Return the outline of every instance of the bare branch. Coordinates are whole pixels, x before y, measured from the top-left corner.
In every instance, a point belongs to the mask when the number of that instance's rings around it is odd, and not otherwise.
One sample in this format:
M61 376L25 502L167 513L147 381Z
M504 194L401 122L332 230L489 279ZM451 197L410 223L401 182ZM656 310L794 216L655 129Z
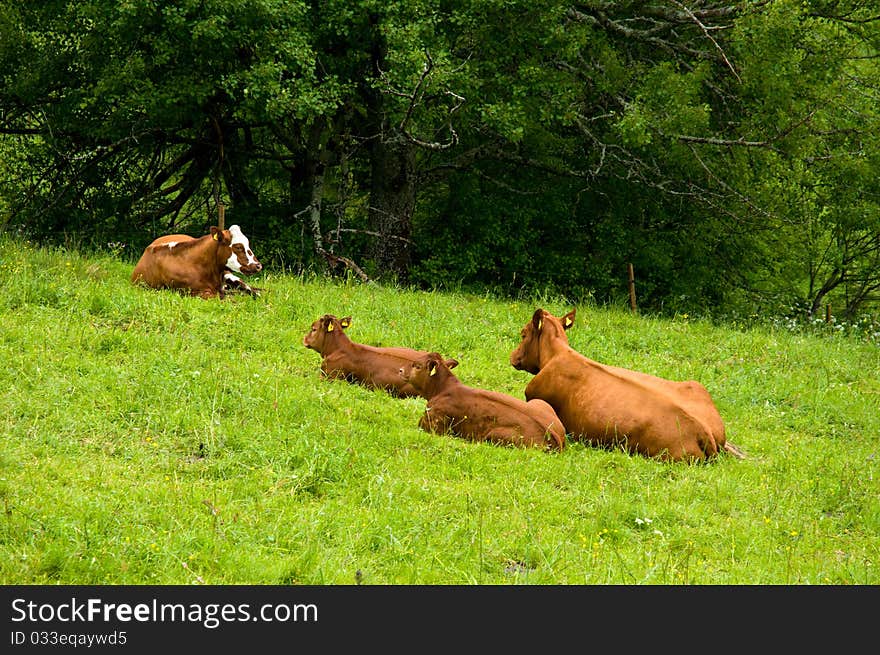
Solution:
M691 151L697 161L711 179L715 181L719 186L736 197L747 206L754 211L766 217L772 217L770 213L764 209L756 205L752 200L735 189L729 186L726 182L716 175L700 157L696 149L691 146Z
M381 234L377 232L368 230L349 228L343 228L337 227L337 228L328 232L328 241L330 241L330 235L336 234L336 239L332 240L334 241L338 240L339 234L343 232L349 233L364 234L366 235L384 239L395 239L411 245L415 245L411 240L397 235L389 234Z
M742 81L735 69L718 43L709 33L708 29L690 9L676 0L672 0L674 4L682 8L683 11L697 24L704 34L713 44L718 51L722 59L739 82L741 83Z
M765 148L770 147L771 141L750 141L743 138L735 139L726 139L711 137L700 137L684 135L674 135L674 138L682 142L689 143L696 143L721 146L739 146Z
M415 88L409 97L410 102L405 115L400 122L399 128L402 132L406 132L406 129L412 117L413 112L417 103L421 100L424 84L434 67L434 63L430 53L425 51L426 61L423 66L423 69Z
M764 148L775 149L772 145L790 134L799 127L809 122L818 110L818 108L816 108L769 139L761 141L751 141L741 137L737 139L726 139L715 137L701 137L677 134L671 136L677 140L686 143L696 143L728 147L733 146ZM664 137L668 135L659 130L660 135Z
M345 265L345 267L351 270L364 282L369 284L373 284L373 282L369 277L354 261L349 258L334 254L323 250L319 253L324 256L331 268L332 268L341 263Z
M453 125L453 117L465 102L464 97L448 89L444 90L439 96L431 96L432 101L443 96L453 99L453 103L447 113L447 128L451 136L446 142L430 141L417 137L411 132L410 127L416 109L425 104L425 86L435 67L434 61L429 52L425 51L426 60L421 73L414 89L409 92L402 91L393 87L389 81L385 72L380 70L380 77L386 84L385 93L407 99L408 103L407 109L397 128L400 134L409 142L421 148L437 151L446 150L457 145L459 141L459 136Z

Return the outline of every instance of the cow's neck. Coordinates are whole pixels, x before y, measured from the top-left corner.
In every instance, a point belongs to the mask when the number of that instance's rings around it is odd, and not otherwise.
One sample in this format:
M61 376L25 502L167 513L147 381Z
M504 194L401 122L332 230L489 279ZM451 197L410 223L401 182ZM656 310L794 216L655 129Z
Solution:
M219 240L215 239L211 236L202 237L207 240L207 252L213 253L213 257L217 264L217 271L229 270L226 267L227 262L231 253L230 249L222 245Z
M558 335L548 333L543 335L539 343L539 370L541 370L557 355L571 350L567 338L564 334Z
M460 380L453 374L449 370L442 367L438 366L434 375L428 378L428 383L424 389L424 397L429 400L442 392L448 392L451 388L462 385Z
M346 334L340 330L338 331L334 330L325 334L322 345L321 356L327 356L340 351L352 351L352 342Z

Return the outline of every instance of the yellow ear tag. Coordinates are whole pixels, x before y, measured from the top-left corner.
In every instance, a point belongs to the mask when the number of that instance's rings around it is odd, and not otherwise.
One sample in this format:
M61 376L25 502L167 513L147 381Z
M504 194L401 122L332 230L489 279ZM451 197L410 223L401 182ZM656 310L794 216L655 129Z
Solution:
M430 376L434 376L435 375L437 370L437 366L435 365L431 367Z
M334 327L333 323L328 323L327 328L327 332L332 332L334 328Z
M341 321L341 326L344 328L348 328L351 324L351 322L349 321Z
M565 326L566 328L569 327L573 324L573 321L568 317L566 317L565 320Z
M537 329L540 331L542 329L543 323L543 319L542 319L538 321Z
M213 240L217 241L218 240L218 236L217 233L214 233L212 236Z

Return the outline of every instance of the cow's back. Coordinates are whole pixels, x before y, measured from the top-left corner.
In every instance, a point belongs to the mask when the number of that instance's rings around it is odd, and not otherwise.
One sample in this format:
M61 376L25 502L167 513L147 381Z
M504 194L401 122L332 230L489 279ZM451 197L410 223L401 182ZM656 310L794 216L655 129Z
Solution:
M487 439L494 442L520 445L550 447L558 450L564 447L565 433L563 422L549 403L539 399L527 401L499 392L467 386L459 383L449 385L440 393L431 398L428 411L442 414L444 424L450 425L455 433L474 440Z
M603 365L570 349L553 357L532 380L526 388L526 398L541 398L551 405L573 438L599 445L612 446L625 441L629 450L652 456L665 455L677 459L692 457L698 459L717 453L724 443L723 427L719 415L715 424L711 418L717 411L709 398L707 404L700 402L701 391L689 383L676 383L646 374Z
M170 244L185 243L195 239L191 236L183 234L173 234L158 237L146 247L139 260L132 271L131 278L132 283L141 282L151 287L170 286L172 278L169 269L174 265L166 259L173 249Z
M357 382L369 388L383 389L401 397L411 397L419 395L412 386L401 379L398 372L401 367L425 353L413 349L398 347L378 347L352 342L344 347L336 350L322 358L321 369L328 377L345 379L351 382Z
M695 380L675 381L641 372L613 366L595 363L605 370L618 376L642 383L648 388L661 390L669 395L687 411L697 417L706 424L716 439L720 439L723 445L725 433L723 421L711 396L704 385Z

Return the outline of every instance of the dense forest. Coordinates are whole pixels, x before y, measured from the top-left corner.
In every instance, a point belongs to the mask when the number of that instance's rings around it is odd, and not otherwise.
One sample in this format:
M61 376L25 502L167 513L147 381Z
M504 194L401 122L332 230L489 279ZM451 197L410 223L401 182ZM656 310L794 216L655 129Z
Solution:
M0 229L29 240L118 250L135 259L153 237L172 231L203 234L225 206L227 223L240 223L265 265L431 288L489 289L506 294L549 292L613 302L626 296L628 263L636 272L640 306L662 311L734 311L818 314L829 305L849 320L880 307L880 11L875 0L585 0L45 0L37 2L0 2Z

